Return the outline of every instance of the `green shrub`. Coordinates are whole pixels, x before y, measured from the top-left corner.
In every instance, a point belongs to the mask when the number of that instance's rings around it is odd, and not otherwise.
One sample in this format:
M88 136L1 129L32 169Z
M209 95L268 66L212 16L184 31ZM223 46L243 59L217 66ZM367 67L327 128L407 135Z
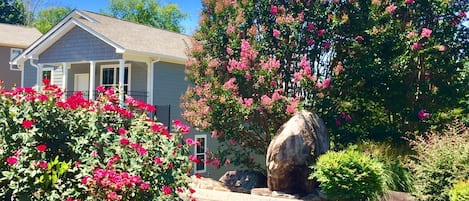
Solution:
M357 150L369 154L373 158L378 160L383 163L386 175L388 179L387 184L390 190L405 192L411 192L413 188L412 185L412 176L409 169L406 165L405 162L410 154L411 151L409 146L405 145L393 145L386 142L382 142L364 141L364 142L357 144Z
M469 180L468 180L465 182L461 181L461 182L456 183L450 191L450 201L465 201L469 200Z
M317 163L313 167L314 170L310 177L317 179L320 183L321 190L326 194L329 199L336 200L376 200L387 191L386 180L382 163L361 152L351 149L347 149L347 150L336 152L331 151L319 157Z
M118 94L111 89L97 88L100 95L96 101L87 100L80 94L74 94L65 100L62 99L63 91L56 86L46 84L40 92L30 88L18 88L11 90L4 90L0 87L0 200L148 200L180 200L180 193L188 195L194 191L188 187L187 180L191 167L188 155L193 143L180 144L189 127L182 125L180 121L174 121L175 133L169 133L165 126L148 118L146 113L155 109L151 106L127 96L125 107L121 107L118 100Z
M409 140L412 147L416 154L408 164L413 173L415 190L414 193L418 200L425 200L440 201L449 200L450 194L449 192L452 185L459 181L463 180L469 177L469 130L463 123L453 123L441 132L431 131L424 136L418 137L414 140Z

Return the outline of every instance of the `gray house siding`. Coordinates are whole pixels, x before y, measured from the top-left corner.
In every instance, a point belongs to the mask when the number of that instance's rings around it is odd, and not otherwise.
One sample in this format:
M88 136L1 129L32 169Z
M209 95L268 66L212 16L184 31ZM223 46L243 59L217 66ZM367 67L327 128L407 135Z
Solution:
M131 64L131 95L136 99L140 99L144 101L147 101L146 97L149 95L149 91L147 88L147 67L146 63L140 62L130 62Z
M119 54L115 53L115 48L106 43L84 30L78 27L71 28L72 29L40 55L39 56L39 62L42 63L70 62L75 62L95 60L103 60L120 59L122 56Z
M30 65L30 60L28 60L24 62L23 73L24 73L23 82L23 87L32 87L37 85L37 78L36 74L37 70L35 66Z
M11 87L16 86L20 86L21 84L21 73L20 71L16 71L10 70L9 60L10 58L10 47L1 47L0 45L0 80L3 80L4 83L1 85L6 89L11 89Z

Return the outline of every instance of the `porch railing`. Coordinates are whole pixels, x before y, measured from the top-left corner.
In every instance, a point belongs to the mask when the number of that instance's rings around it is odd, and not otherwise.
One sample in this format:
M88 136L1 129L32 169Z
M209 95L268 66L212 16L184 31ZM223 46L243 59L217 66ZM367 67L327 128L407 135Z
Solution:
M147 101L148 93L149 92L143 91L128 91L127 94L128 95L132 96L135 100L141 100L145 102ZM89 99L89 91L66 91L66 96L67 98L71 96L73 94L77 92L81 92L83 94L83 98L88 99ZM96 91L94 91L94 98L92 99L96 99L98 95L98 92Z

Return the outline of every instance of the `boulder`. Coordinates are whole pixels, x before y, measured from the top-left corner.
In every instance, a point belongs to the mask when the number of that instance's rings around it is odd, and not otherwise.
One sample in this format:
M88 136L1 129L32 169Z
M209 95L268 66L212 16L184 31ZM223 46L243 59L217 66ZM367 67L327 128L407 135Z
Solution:
M266 181L267 183L267 179L265 175L260 172L251 170L241 170L237 171L229 171L224 174L219 180L223 184L231 189L237 189L242 188L243 192L247 192L248 193L254 188L265 187L267 186Z
M266 159L267 173L268 171L267 180L268 188L272 191L277 191L294 194L308 194L313 192L318 185L316 181L310 180L308 178L311 172L310 165L317 159L319 155L325 153L330 147L330 139L323 121L315 114L304 110L297 113L279 129L268 147Z

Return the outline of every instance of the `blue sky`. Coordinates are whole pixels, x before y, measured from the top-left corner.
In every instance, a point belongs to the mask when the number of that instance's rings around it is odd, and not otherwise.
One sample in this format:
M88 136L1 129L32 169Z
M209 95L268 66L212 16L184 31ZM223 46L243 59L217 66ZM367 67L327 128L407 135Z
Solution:
M186 34L192 34L198 25L199 13L201 9L201 0L159 0L159 2L163 4L168 3L174 3L178 5L185 14L186 12L189 16L181 23L184 28ZM74 8L91 11L99 13L101 9L104 10L109 3L108 0L52 0L47 3L51 6L55 5L62 6L68 6Z

